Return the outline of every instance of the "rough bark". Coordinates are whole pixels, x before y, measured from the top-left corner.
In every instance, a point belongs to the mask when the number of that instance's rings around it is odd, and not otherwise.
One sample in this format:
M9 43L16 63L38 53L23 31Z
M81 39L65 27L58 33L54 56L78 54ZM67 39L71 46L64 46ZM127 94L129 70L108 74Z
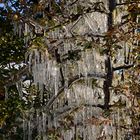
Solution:
M106 53L107 57L107 59L105 61L105 67L107 75L107 76L104 82L103 86L104 96L105 94L104 101L104 107L105 109L109 109L110 96L110 92L109 88L111 87L112 83L113 72L112 70L111 59L109 55L109 50L110 52L109 48ZM116 0L109 0L108 6L109 10L108 19L108 30L112 29L113 22L113 18L112 13L116 6Z
M109 88L111 87L112 83L113 72L112 69L111 61L109 56L107 56L107 58L105 62L106 72L107 72L107 76L104 82L103 86L103 90L105 95L104 100L104 108L107 109L109 108L110 96L110 92Z

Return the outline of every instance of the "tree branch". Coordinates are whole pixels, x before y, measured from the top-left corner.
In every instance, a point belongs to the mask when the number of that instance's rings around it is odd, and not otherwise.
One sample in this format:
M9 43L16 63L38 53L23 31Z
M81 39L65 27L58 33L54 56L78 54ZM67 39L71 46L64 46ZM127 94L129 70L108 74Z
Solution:
M129 2L117 3L116 6L119 6L131 4L139 4L139 1L135 2L137 1L131 1L133 2Z
M28 66L26 66L24 67L18 71L15 75L12 75L10 79L7 80L4 86L8 86L9 87L15 84L17 83L15 82L18 82L21 78L21 77L25 75L29 72L28 69L29 69Z
M113 68L113 71L115 71L123 69L128 69L135 66L133 65L135 64L130 64L132 65L125 65Z
M84 107L97 107L103 109L105 108L104 105L99 104L95 105L97 104L82 104L79 106L74 105L76 106L65 106L61 108L58 109L60 110L56 110L56 111L52 113L59 115L64 115L62 114L69 112L67 111L74 112L76 110L77 110Z
M52 96L52 97L48 102L46 106L48 107L46 108L50 108L53 104L53 103L63 92L65 88L65 86L64 86L60 88L57 94L57 95ZM81 75L77 75L69 80L68 83L68 87L70 87L73 83L78 81L83 78L86 78L86 76L82 74ZM105 79L106 78L106 74L98 73L89 73L88 75L87 73L87 78L98 78Z

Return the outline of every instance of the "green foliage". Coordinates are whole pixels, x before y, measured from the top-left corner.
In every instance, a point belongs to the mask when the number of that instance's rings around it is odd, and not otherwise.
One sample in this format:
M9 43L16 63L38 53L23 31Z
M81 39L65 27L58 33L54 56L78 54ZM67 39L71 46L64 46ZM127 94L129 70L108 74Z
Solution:
M17 89L15 85L8 87L8 93L9 98L6 100L4 99L5 93L5 85L10 83L6 83L9 82L7 81L14 82L14 79L12 79L12 75L14 77L15 74L17 73L21 66L18 66L18 65L23 63L24 61L24 56L26 51L26 47L25 49L23 38L20 37L14 34L12 22L11 20L3 16L4 12L6 15L6 10L2 9L1 8L2 12L0 18L0 50L1 54L0 59L0 137L2 137L2 135L5 135L5 137L11 137L11 139L18 139L18 140L22 139L22 135L17 135L16 133L21 133L22 129L18 127L20 126L22 122L20 118L22 117L22 110L26 109L25 108L25 103L24 101L20 99ZM17 65L18 67L16 68L15 66ZM17 130L17 131L15 134L15 130Z
M26 50L23 46L23 39L20 38L16 36L13 36L13 32L8 32L10 33L7 33L2 36L1 35L0 42L0 53L1 51L0 65L5 65L10 63L14 63L16 62L17 64L22 62L24 59L25 50Z
M5 137L8 133L10 136L10 132L12 134L13 129L21 130L20 129L19 127L21 123L22 126L22 122L20 118L21 116L22 118L22 110L25 109L25 105L23 101L21 100L20 100L19 96L15 95L16 96L11 96L10 98L5 101L0 101L0 123L1 127L0 131L0 135L5 135Z

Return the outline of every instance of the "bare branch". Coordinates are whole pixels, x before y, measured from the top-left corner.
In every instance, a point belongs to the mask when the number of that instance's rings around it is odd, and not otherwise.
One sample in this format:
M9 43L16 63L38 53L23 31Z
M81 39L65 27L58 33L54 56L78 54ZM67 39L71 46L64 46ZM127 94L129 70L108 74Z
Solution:
M17 84L15 83L18 82L22 77L22 76L26 75L29 71L27 70L29 69L28 66L26 66L24 67L18 71L15 75L12 75L10 79L7 80L4 86L8 86L7 87Z
M129 2L117 3L116 6L120 6L132 4L139 4L139 1L131 1L133 2Z
M135 66L133 65L135 64L130 64L132 65L125 65L113 68L113 71L115 71L123 69L128 69Z
M80 110L80 108L87 107L97 107L103 109L104 109L104 105L99 104L95 105L97 104L83 104L76 106L77 105L73 106L65 106L61 108L58 108L60 109L53 112L53 113L59 116L59 115L63 115L64 113L73 112L76 110Z
M46 106L48 107L46 108L50 108L53 104L53 103L63 92L65 88L65 86L64 86L60 88L57 94L57 95L52 96L52 97L48 102ZM105 79L106 75L104 72L104 74L102 73L89 73L87 74L87 78L96 78L99 79L97 78ZM68 83L68 87L69 87L75 82L79 81L81 79L86 77L86 76L81 74L82 75L77 75L69 80Z

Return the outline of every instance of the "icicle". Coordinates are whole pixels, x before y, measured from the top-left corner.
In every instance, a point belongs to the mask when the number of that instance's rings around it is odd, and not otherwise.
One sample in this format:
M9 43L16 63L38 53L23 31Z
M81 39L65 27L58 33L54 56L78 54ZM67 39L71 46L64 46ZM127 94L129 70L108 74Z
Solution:
M120 124L120 110L118 107L117 114L118 119L117 117L118 126L117 130L119 131L117 131L118 139L121 139L121 135Z
M113 135L112 133L113 139L114 140L116 140L117 127L116 126L117 122L116 118L117 120L117 116L116 112L112 114L112 131ZM114 126L114 127L113 128L113 126Z
M80 77L82 73L81 70L81 61L76 62L78 63L78 76Z
M67 26L63 26L64 30L65 28L66 35L67 37L71 37L71 32L69 31L70 29L69 30L70 26L68 24Z
M17 22L15 22L14 25L14 35L17 35L18 32L16 31L18 31Z
M38 126L38 132L39 136L41 136L43 131L42 122L42 116L40 114L38 117L38 123L39 121Z
M84 16L85 21L88 25L92 31L93 33L97 33L98 31L98 25L97 21L92 18L87 14Z
M65 90L64 93L66 95L66 99L68 103L69 106L71 104L70 93L71 95L70 90L70 89L67 90L63 89Z
M130 125L132 124L132 120L131 120L130 116L126 116L126 121L127 125L131 126Z
M94 13L94 11L92 17L96 18L94 19L99 19L97 20L96 20L99 28L98 29L98 33L101 34L99 33L103 33L107 32L108 26L106 23L107 23L108 18L106 14L100 13ZM96 16L93 15L96 14Z
M43 138L43 140L47 140L47 137L44 133Z
M29 72L31 72L32 66L31 68L32 64L33 52L32 50L31 52L28 53L30 54L26 53L25 60L26 62L29 61ZM29 58L27 61L28 56Z
M38 108L36 111L36 123L37 121L36 125L39 126L37 128L38 136L41 136L42 123L40 121L40 110Z
M83 106L82 117L82 122L84 122L86 118L86 116L85 112L86 108L84 107Z
M23 140L26 140L26 134L27 128L27 124L26 120L23 119Z
M53 124L55 128L56 130L57 128L57 119L55 113L54 116Z
M75 113L74 116L74 124L77 125L78 123L78 118L79 120L78 115L78 113Z
M47 66L47 80L50 81L51 79L51 71L52 65L52 61L48 61Z
M23 96L22 87L22 81L21 80L17 82L16 85L20 98L24 97Z
M25 38L24 36L24 43L26 44L26 48L27 46L28 37L27 39L28 33L28 27L27 23L25 23L25 27L24 34Z
M22 25L23 24L19 23L19 31L18 34L20 38L22 34Z
M48 128L52 129L50 128L52 128L52 123L51 116L48 116Z
M87 129L85 128L83 132L83 140L87 140Z
M105 136L109 137L112 136L112 130L110 125L108 124L104 124L104 129L103 129Z
M7 140L6 136L4 135L2 135L2 140Z
M60 36L60 30L56 28L55 30L55 34L56 38L58 38L59 40Z
M40 100L43 101L44 91L44 87L43 83L39 83L39 89L40 93L39 91L40 95Z
M68 131L64 132L64 140L71 140L73 138L74 134L73 130L74 128L72 126L71 130L66 130Z
M5 88L5 100L9 99L8 98L8 87L7 86L3 87Z
M43 127L43 133L47 132L46 131L47 126L46 125L46 121L47 117L46 113L42 112L42 116L43 122L42 120L43 125L42 123Z
M31 122L32 121L28 120L28 140L32 140L32 133L31 126Z
M58 74L58 68L54 66L52 73L52 74L54 78L54 83L55 91L55 95L57 95L58 91L58 81L59 83Z

